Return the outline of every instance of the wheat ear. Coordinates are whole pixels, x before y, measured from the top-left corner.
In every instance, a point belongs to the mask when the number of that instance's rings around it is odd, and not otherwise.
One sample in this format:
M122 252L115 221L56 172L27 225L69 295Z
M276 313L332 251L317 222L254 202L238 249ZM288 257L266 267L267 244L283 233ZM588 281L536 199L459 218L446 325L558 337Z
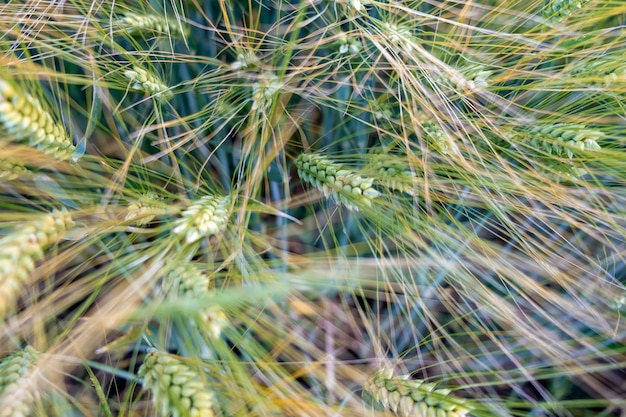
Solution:
M144 226L150 223L157 216L166 212L159 205L160 201L158 197L155 193L149 192L143 195L138 199L132 202L127 208L124 220L133 222L132 224L139 226Z
M534 148L561 157L573 158L576 151L596 151L602 149L596 141L605 137L602 132L587 128L584 124L580 124L559 123L555 124L541 125L523 129L521 134L525 137L521 139Z
M143 377L143 387L151 391L155 405L161 408L163 415L178 417L213 417L214 394L209 388L200 372L196 370L186 363L172 355L151 349L146 356L142 365L139 370L139 376Z
M467 400L455 397L450 395L451 389L436 389L434 384L425 382L421 380L410 380L408 375L391 378L391 370L382 370L371 376L364 385L364 389L370 393L374 399L397 414L403 417L466 417L472 408L467 404Z
M116 20L116 26L124 32L130 35L153 34L160 34L182 38L186 37L187 33L187 27L181 25L177 18L153 14L144 15L138 14L128 14Z
M31 346L27 346L23 349L18 351L4 359L0 363L0 417L27 417L31 415L31 409L38 396L37 391L32 385L31 375L35 365L41 354Z
M45 110L38 99L18 89L6 81L0 79L0 123L14 140L18 141L27 139L30 145L59 160L70 160L75 149L63 125L54 121L53 117Z
M34 269L36 260L42 258L44 250L60 240L63 234L74 225L70 215L62 210L41 216L38 220L22 225L11 233L0 239L0 317L14 301L15 295Z
M173 96L168 86L156 75L147 71L139 66L135 65L132 69L124 71L124 76L130 81L129 88L134 91L141 92L151 95L161 101L167 101Z
M191 205L182 213L182 217L177 222L173 230L173 234L184 234L187 243L192 243L202 238L221 233L226 227L230 216L231 202L230 196L207 195L202 197Z
M210 277L199 269L197 265L193 263L179 264L166 275L164 284L166 297L171 298L180 297L192 299L205 297L213 292L210 286ZM223 328L229 323L226 315L220 306L212 305L201 309L197 314L194 321L196 327L207 334L211 338L216 339L220 337Z
M358 211L362 206L370 207L372 200L380 196L380 192L373 188L374 179L361 176L354 172L344 168L340 165L332 161L323 155L317 154L300 154L296 160L296 164L300 178L316 187L322 191L326 197L332 196L337 202L345 205L348 209Z
M11 181L16 179L20 177L31 173L31 171L26 168L21 164L14 161L4 159L0 159L0 180Z
M554 21L559 21L564 19L568 17L577 9L581 8L591 0L549 0L545 6L543 11L544 17Z

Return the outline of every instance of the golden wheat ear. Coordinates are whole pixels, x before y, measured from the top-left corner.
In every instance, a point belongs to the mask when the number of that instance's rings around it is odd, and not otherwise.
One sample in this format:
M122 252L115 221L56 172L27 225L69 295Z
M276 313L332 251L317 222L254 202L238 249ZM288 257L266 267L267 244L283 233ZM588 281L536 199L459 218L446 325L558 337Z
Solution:
M14 304L16 295L23 284L35 268L35 262L43 257L44 250L60 240L64 233L70 229L74 224L69 213L62 211L58 211L42 216L36 220L19 226L11 233L0 239L0 318Z
M371 178L364 177L335 163L325 156L320 154L300 154L295 162L298 170L298 174L302 180L316 187L327 197L333 197L334 200L352 210L358 211L362 207L371 207L373 199L378 197L382 194L373 187L375 180Z
M9 133L9 138L17 141L28 140L29 145L59 160L70 160L76 149L62 124L56 122L52 116L42 105L39 100L6 81L0 79L0 125Z
M143 387L151 391L156 407L161 409L163 415L168 415L184 417L213 417L214 394L209 388L200 372L176 357L159 351L155 349L151 349L146 356L142 365L139 370L139 376L143 378Z
M26 346L25 348L12 354L0 362L0 417L26 417L31 415L31 410L38 397L37 391L33 385L30 377L41 354L31 346Z
M466 400L452 396L449 389L436 389L434 384L425 382L421 380L410 380L408 375L392 377L390 370L382 370L377 372L368 379L363 387L378 402L395 413L403 417L466 417L472 408Z

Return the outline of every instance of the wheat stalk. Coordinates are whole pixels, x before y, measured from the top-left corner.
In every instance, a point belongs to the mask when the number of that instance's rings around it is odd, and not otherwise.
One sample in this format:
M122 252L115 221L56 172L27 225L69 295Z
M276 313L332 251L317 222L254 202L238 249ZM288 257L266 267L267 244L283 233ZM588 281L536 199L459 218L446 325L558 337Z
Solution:
M28 139L29 145L41 150L45 153L61 160L70 160L75 149L63 125L54 121L53 117L44 109L39 100L27 93L20 91L6 81L0 79L0 123L14 140L21 140Z
M116 20L116 25L124 32L130 35L153 34L163 34L167 36L172 36L184 39L187 35L187 27L182 26L179 20L171 17L153 14L128 14Z
M147 71L139 66L135 65L132 70L128 70L124 71L124 76L130 81L129 88L134 91L146 93L153 96L161 101L167 101L173 96L168 86L156 75Z
M191 243L195 242L203 237L208 237L212 235L217 235L225 229L230 216L231 206L231 200L230 196L207 195L202 197L191 205L182 213L182 217L177 221L173 231L174 234L184 234L187 243Z
M33 404L38 398L37 390L33 387L31 376L35 365L40 356L39 352L29 345L4 359L0 363L0 417L26 417L31 415L31 409Z
M2 316L8 307L14 302L15 295L20 288L23 282L27 280L35 267L35 262L43 257L43 251L48 247L59 241L64 233L74 225L70 214L64 211L58 211L43 216L39 219L21 226L0 240L0 316Z
M434 384L425 382L421 380L410 380L408 375L391 378L391 370L381 370L370 377L365 383L363 388L372 395L374 399L397 414L403 417L464 417L470 412L471 408L465 399L461 399L450 395L451 389L436 389Z
M214 402L214 394L209 388L200 372L194 369L187 363L173 356L155 349L151 349L146 356L142 365L139 370L139 376L143 378L144 389L152 390L154 404L159 407L164 415L176 417L210 417L214 416L212 409Z
M340 165L332 161L325 156L320 154L300 154L296 160L296 164L300 178L316 187L322 191L326 197L332 196L337 202L342 204L351 210L358 211L360 207L366 206L371 208L371 201L380 196L380 192L373 188L374 179L361 176L354 172L344 168Z

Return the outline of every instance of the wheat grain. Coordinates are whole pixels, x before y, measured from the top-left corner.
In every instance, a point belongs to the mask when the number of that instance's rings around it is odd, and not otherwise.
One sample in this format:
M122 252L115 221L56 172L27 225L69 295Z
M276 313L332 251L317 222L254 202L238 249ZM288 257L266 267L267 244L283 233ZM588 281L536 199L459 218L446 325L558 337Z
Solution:
M143 377L143 387L152 391L153 399L156 406L160 408L163 415L178 417L210 417L214 416L212 409L214 405L214 394L209 388L200 372L194 369L188 364L172 355L151 349L146 356L142 365L139 370L139 376Z
M469 413L472 407L467 404L467 400L454 397L450 395L451 389L436 389L434 384L425 382L421 380L410 380L408 375L392 378L390 370L382 370L371 376L364 385L364 389L370 393L374 399L397 414L403 417L464 417Z
M151 95L161 101L167 101L172 97L172 93L167 85L156 75L147 71L140 67L135 65L132 70L128 70L124 71L124 75L130 82L129 89Z
M374 179L361 176L351 171L332 161L323 155L317 154L300 154L296 160L296 164L300 178L316 187L322 191L326 197L332 196L337 202L342 204L351 210L358 211L360 207L366 206L371 208L371 201L380 196L380 192L373 188Z
M172 17L153 14L144 15L140 14L127 14L116 21L116 26L125 33L132 35L153 34L171 36L181 38L186 38L188 30L187 27L182 25L180 21Z
M0 79L0 123L6 130L12 139L19 141L27 139L30 146L34 147L55 158L62 160L70 160L75 149L63 125L55 122L52 116L44 109L39 100L29 94L21 91L6 81Z
M202 197L191 205L182 213L182 217L177 222L173 230L173 234L184 234L187 243L191 243L195 242L203 237L208 237L212 235L217 235L225 229L230 216L231 202L230 196L207 195Z
M41 354L31 346L27 346L23 349L18 351L4 359L0 363L0 417L26 417L31 415L31 409L38 397L37 390L34 389L31 377L34 367Z
M44 250L60 240L63 234L74 225L70 215L64 211L58 211L43 216L39 219L21 226L0 240L0 317L14 301L15 295L34 269L36 260L42 258Z

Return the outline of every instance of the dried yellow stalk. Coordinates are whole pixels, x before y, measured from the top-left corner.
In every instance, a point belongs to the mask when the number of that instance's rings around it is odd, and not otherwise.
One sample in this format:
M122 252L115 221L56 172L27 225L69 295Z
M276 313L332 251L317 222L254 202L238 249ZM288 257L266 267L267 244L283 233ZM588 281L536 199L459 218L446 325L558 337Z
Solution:
M231 200L230 196L208 195L200 198L182 213L182 218L177 221L177 225L173 230L173 234L184 234L187 243L192 243L202 238L221 233L225 228L228 222L230 216Z
M16 294L23 283L34 269L36 260L43 258L43 251L48 247L59 241L65 232L74 225L70 215L66 212L61 211L44 215L39 219L21 226L11 233L0 239L0 317L4 314L8 307L14 303Z
M175 356L152 349L146 356L142 365L139 370L139 376L144 377L143 384L144 388L152 391L154 402L156 406L161 408L163 415L177 417L213 417L214 394L209 388L201 373Z
M0 363L0 417L26 417L30 415L31 409L38 396L37 391L32 385L31 376L34 366L41 355L31 346L26 346L25 348L4 359Z
M34 147L55 158L62 160L70 160L75 149L63 125L56 122L50 114L43 107L38 99L18 89L6 81L0 79L0 124L4 127L12 139L19 141L28 140L30 146Z
M332 196L337 202L345 205L348 209L358 211L362 206L370 207L372 200L380 196L380 192L373 188L374 179L363 177L351 171L332 161L323 155L317 154L300 154L296 160L296 164L300 178L316 187L322 191L326 197Z
M364 389L370 393L374 399L397 414L403 417L465 417L472 407L467 404L467 400L450 396L451 389L436 389L434 384L425 382L421 380L410 380L408 375L391 378L391 370L382 370L371 376L364 385Z

